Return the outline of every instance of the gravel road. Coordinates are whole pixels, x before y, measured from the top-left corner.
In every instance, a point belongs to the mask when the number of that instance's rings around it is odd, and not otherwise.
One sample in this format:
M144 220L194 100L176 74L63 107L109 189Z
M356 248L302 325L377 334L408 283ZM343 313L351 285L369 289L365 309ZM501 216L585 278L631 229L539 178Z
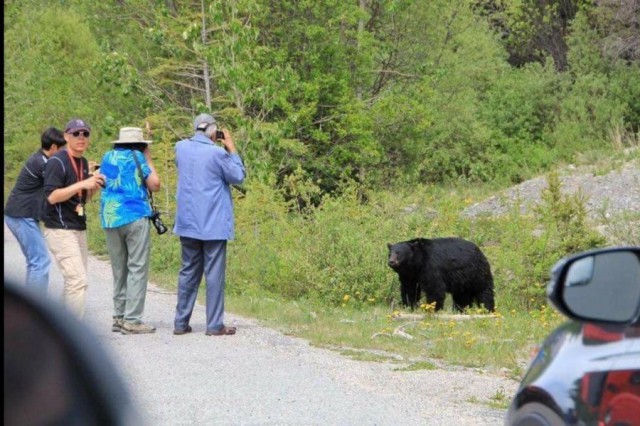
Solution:
M92 257L89 261L90 281L85 322L99 338L106 350L119 367L149 425L471 425L502 425L505 410L489 408L488 402L496 395L505 395L509 400L517 388L516 381L493 374L461 368L415 371L395 371L398 365L352 360L329 350L311 347L307 342L258 325L257 321L227 313L225 322L238 328L236 336L206 337L204 307L197 304L192 319L193 333L174 337L172 325L176 296L151 284L147 298L145 320L158 328L156 334L127 336L111 332L111 275L109 262ZM5 278L24 282L24 259L15 240L5 226L4 237L4 256ZM62 278L54 262L51 273L50 297L59 300L62 288Z

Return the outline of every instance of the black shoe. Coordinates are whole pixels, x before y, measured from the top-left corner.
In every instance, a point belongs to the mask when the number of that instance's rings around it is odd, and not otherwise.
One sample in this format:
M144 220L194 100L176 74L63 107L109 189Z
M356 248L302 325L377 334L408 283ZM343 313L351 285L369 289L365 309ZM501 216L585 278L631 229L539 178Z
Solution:
M176 335L183 335L192 332L192 327L188 325L183 329L174 329L173 334Z

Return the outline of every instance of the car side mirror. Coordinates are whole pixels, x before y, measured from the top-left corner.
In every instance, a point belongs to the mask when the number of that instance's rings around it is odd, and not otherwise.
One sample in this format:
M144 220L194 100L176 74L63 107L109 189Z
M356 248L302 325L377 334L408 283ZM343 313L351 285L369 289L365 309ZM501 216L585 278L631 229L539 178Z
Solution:
M552 277L547 289L548 298L558 310L572 319L591 322L617 324L631 324L640 320L640 247L618 247L592 250L561 259L552 269Z

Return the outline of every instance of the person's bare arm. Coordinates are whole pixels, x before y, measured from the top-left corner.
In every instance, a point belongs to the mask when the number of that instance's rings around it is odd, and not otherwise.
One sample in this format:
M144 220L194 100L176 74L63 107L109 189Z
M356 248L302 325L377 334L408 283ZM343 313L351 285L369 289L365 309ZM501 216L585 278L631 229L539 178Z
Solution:
M159 176L157 173L151 157L149 144L146 148L144 154L147 163L151 170L150 174L145 181L146 186L149 190L154 192L157 191L161 188L161 184Z
M100 174L95 174L88 178L72 185L54 190L47 198L47 201L51 204L57 204L66 201L83 190L87 190L87 202L104 184L104 176Z

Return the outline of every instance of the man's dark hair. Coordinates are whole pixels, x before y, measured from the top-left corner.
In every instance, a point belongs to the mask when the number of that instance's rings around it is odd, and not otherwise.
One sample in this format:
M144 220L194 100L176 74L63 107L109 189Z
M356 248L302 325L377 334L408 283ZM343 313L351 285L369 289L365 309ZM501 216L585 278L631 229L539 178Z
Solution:
M147 143L141 142L134 142L130 143L119 143L115 144L115 148L118 149L122 149L137 150L141 152L144 152L147 146Z
M62 131L54 127L49 127L42 133L41 138L41 147L45 150L49 150L54 143L59 148L66 145L66 141L64 135Z

